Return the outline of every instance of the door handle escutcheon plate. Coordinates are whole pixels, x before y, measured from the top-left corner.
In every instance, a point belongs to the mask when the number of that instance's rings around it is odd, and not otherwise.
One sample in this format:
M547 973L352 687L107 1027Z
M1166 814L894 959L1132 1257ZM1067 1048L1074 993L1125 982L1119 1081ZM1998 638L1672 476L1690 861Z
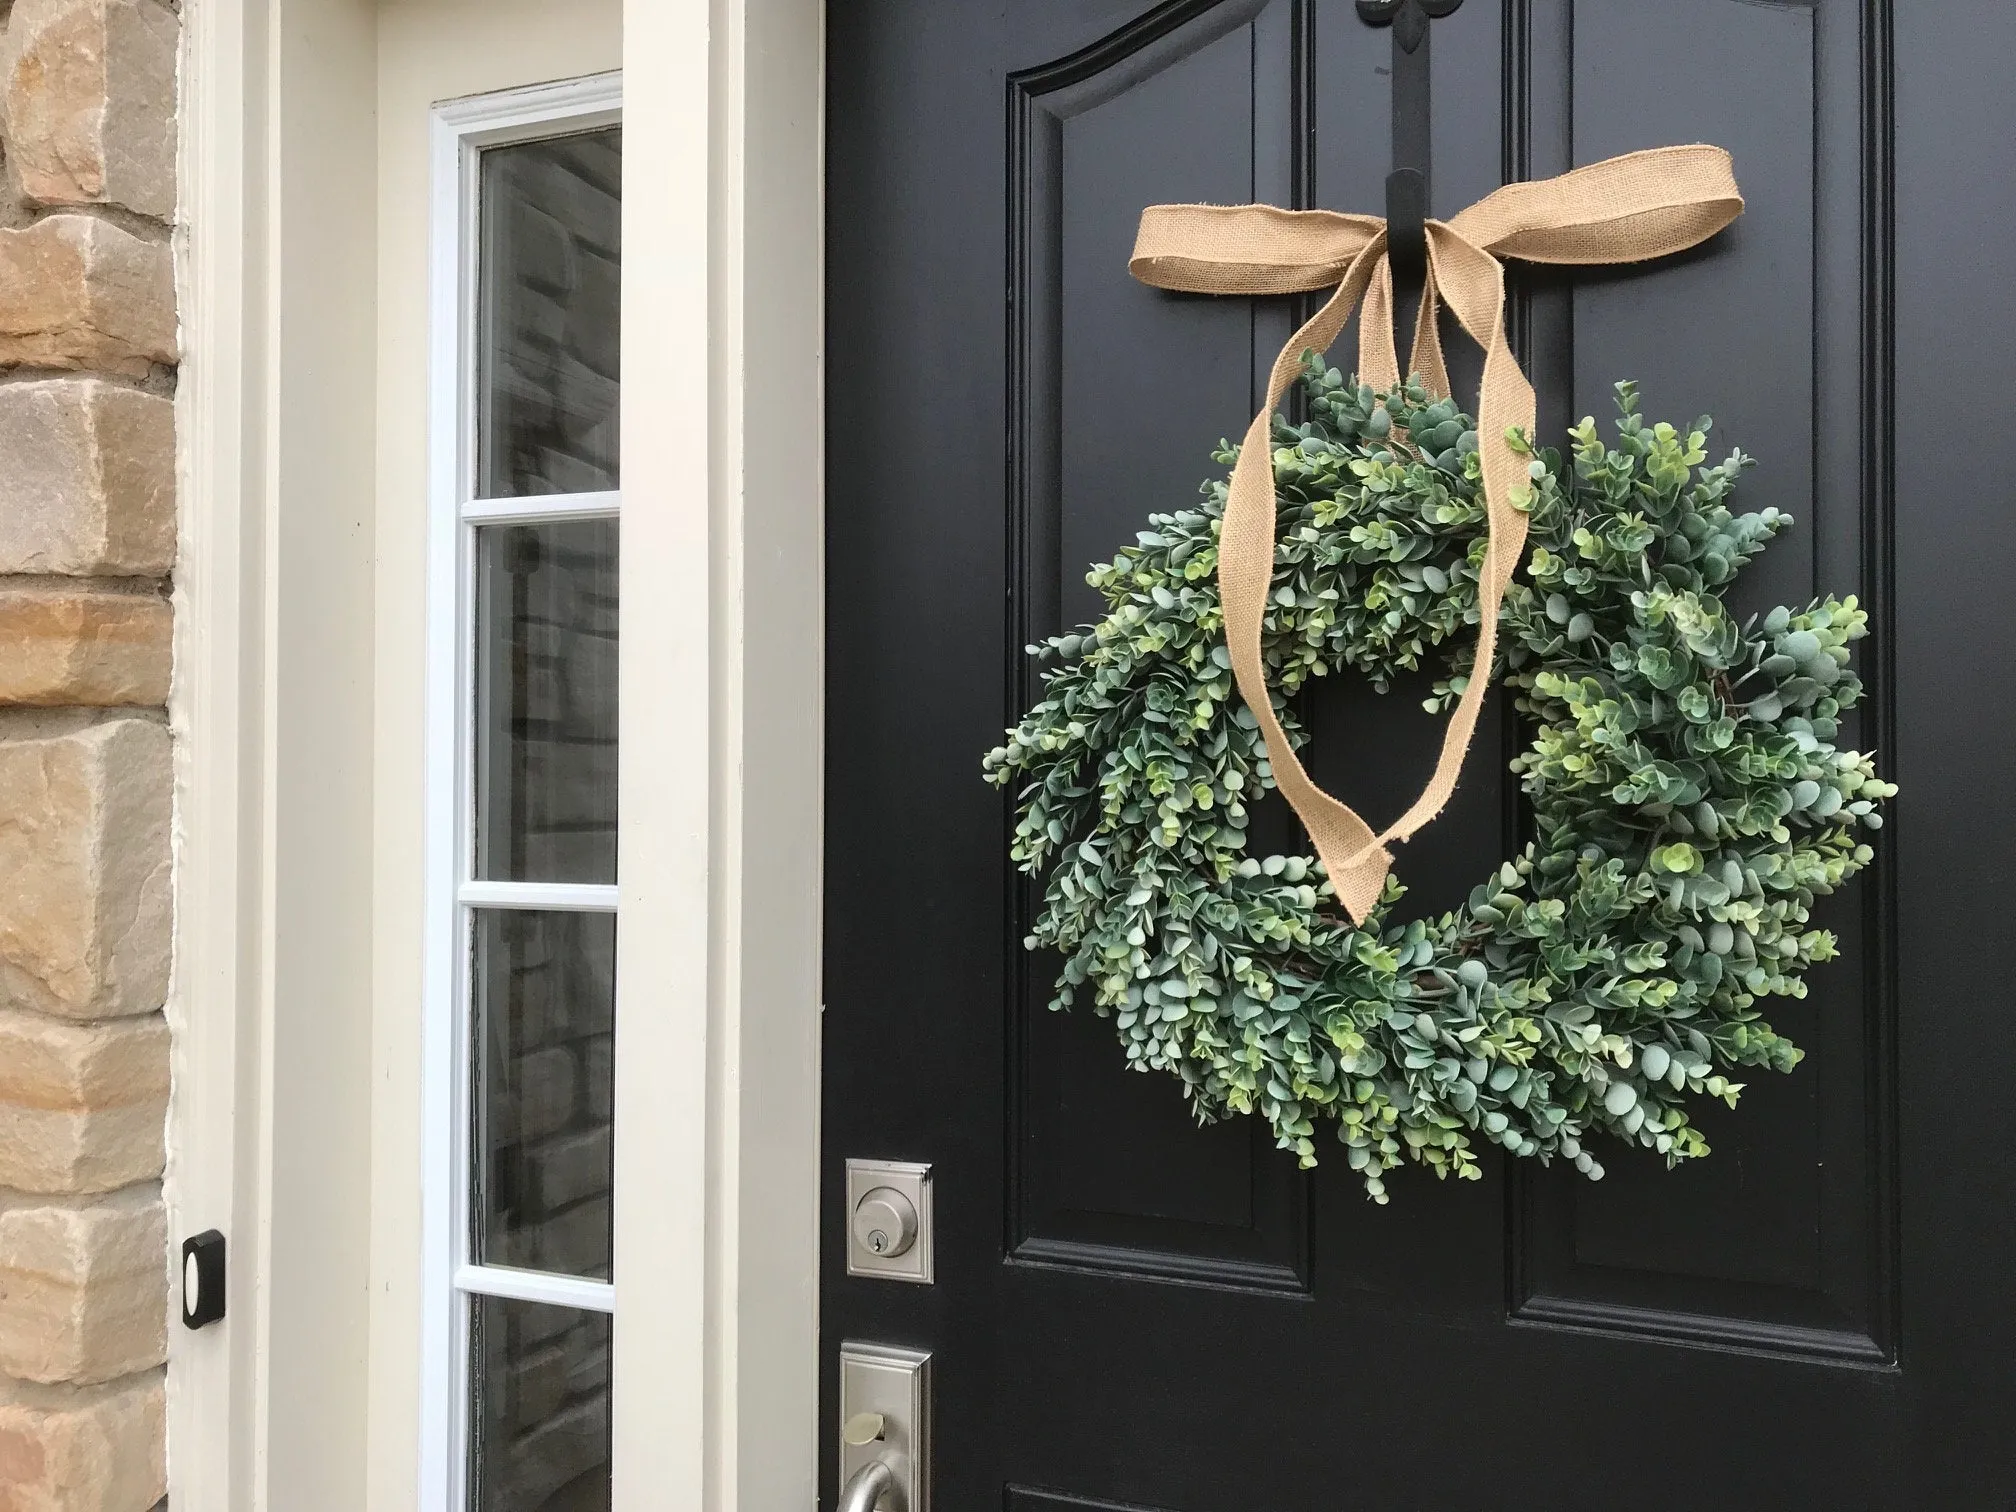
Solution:
M848 1340L840 1347L838 1404L840 1512L930 1512L929 1353L922 1351ZM874 1471L885 1466L887 1479Z

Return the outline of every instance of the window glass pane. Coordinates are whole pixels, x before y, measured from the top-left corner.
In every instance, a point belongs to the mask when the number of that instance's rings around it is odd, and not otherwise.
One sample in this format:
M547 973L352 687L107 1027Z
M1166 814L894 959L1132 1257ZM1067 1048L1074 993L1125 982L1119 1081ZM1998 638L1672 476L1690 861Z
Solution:
M617 409L621 130L609 129L486 150L481 156L478 333L477 498L610 490L618 487Z
M476 877L489 880L608 883L616 881L617 605L618 525L613 519L484 526L477 533L476 652Z
M612 1320L605 1314L475 1295L472 1302L471 1512L606 1512L611 1506L610 1353Z
M480 909L474 916L472 976L476 1055L473 1095L472 1251L481 1263L598 1279L610 1277L614 989L616 922L613 914Z

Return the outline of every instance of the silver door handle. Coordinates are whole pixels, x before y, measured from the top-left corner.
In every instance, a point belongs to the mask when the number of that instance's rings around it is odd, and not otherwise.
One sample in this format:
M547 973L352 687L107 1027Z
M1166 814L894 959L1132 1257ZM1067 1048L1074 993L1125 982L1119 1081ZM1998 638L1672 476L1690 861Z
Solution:
M837 1512L877 1512L884 1496L896 1487L896 1476L887 1461L877 1459L865 1465L851 1478L841 1494ZM900 1502L888 1512L903 1512Z
M842 1342L839 1363L839 1458L835 1480L842 1487L835 1512L931 1512L930 1474L929 1355L925 1352L858 1341Z

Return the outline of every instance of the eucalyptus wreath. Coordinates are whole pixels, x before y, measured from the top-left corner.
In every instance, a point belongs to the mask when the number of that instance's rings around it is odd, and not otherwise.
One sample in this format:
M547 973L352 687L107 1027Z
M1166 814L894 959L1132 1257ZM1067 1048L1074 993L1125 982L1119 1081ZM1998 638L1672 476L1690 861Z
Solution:
M1707 465L1708 418L1684 430L1641 420L1635 387L1620 383L1614 442L1585 418L1564 455L1513 439L1530 461L1530 557L1502 605L1502 674L1534 736L1512 765L1530 802L1533 840L1452 913L1406 920L1395 881L1361 926L1337 907L1320 861L1308 855L1246 853L1255 803L1273 786L1257 724L1234 690L1215 575L1226 482L1206 482L1199 507L1149 518L1150 529L1087 577L1109 605L1104 620L1028 649L1044 661L1044 696L983 764L990 782L1018 786L1012 858L1047 883L1028 947L1062 953L1055 1009L1089 991L1095 1012L1113 1017L1130 1067L1175 1073L1199 1122L1257 1112L1305 1167L1316 1163L1317 1124L1328 1121L1375 1201L1404 1157L1445 1176L1477 1177L1479 1142L1602 1177L1590 1139L1599 1130L1676 1162L1709 1153L1687 1101L1705 1096L1736 1106L1743 1069L1791 1070L1803 1053L1760 1016L1761 999L1804 996L1806 968L1834 954L1834 936L1808 925L1811 905L1873 859L1857 831L1881 827L1876 802L1895 793L1865 754L1837 748L1841 716L1862 693L1848 650L1868 624L1853 595L1736 622L1722 600L1740 568L1791 522L1777 509L1736 515L1728 503L1748 457ZM1292 696L1311 678L1350 668L1384 691L1400 670L1440 667L1428 709L1447 709L1464 688L1486 538L1474 423L1413 383L1378 394L1312 358L1304 379L1307 421L1272 426L1279 545L1262 646L1279 715L1299 748Z

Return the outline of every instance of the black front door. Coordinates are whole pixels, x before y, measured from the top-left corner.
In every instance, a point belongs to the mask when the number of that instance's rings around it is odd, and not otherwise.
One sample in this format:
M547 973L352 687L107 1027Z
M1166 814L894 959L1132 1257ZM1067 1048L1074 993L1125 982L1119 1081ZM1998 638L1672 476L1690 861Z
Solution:
M1549 442L1633 377L1653 419L1715 415L1717 440L1761 457L1742 498L1797 517L1742 585L1746 607L1854 591L1873 612L1857 743L1902 787L1872 871L1822 906L1843 948L1773 1020L1810 1053L1790 1076L1754 1075L1739 1112L1700 1111L1714 1156L1670 1173L1644 1151L1605 1150L1606 1181L1489 1158L1481 1182L1439 1184L1409 1167L1374 1207L1334 1146L1305 1174L1255 1119L1194 1128L1173 1077L1126 1073L1109 1021L1044 1011L1055 962L1022 951L1033 895L1007 862L1008 811L978 763L1033 695L1024 645L1096 614L1084 570L1196 495L1216 442L1243 429L1295 303L1174 297L1132 282L1126 258L1144 204L1260 201L1378 212L1389 158L1389 41L1344 0L838 0L830 8L829 562L824 1326L828 1432L836 1435L833 1356L844 1338L928 1348L935 1359L934 1506L941 1512L1313 1512L1333 1508L1998 1508L2016 1505L2015 1038L2006 1029L2015 844L2001 601L2016 542L2007 406L2016 309L2008 293L2016 10L1987 0L1471 0L1434 28L1434 202L1445 216L1498 185L1643 147L1708 140L1731 150L1749 211L1708 247L1643 269L1515 270L1514 334ZM1522 821L1504 762L1519 738L1501 706L1486 718L1456 806L1399 857L1420 911L1450 907L1512 850ZM1374 817L1396 813L1427 771L1436 731L1415 691L1329 686L1304 712L1350 773L1343 795ZM844 1274L846 1157L932 1163L937 1277L928 1288ZM1350 755L1374 744L1412 754L1373 771Z

